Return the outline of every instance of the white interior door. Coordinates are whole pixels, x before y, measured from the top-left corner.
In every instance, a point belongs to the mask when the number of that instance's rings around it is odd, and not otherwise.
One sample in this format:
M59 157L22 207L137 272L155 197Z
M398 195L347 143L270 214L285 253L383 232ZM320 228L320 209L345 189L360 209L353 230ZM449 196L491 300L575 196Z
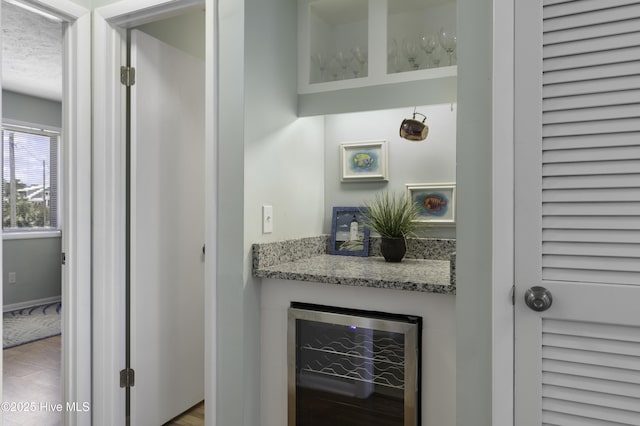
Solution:
M640 0L516 0L516 208L515 395L516 425L640 425L640 49ZM550 292L553 304L546 311L534 311L524 303L524 294L531 286L542 286Z
M131 363L136 375L135 385L131 390L131 425L157 426L162 424L204 399L204 263L203 252L204 230L204 62L134 29L131 34L131 63L136 71L136 82L132 88L131 105Z

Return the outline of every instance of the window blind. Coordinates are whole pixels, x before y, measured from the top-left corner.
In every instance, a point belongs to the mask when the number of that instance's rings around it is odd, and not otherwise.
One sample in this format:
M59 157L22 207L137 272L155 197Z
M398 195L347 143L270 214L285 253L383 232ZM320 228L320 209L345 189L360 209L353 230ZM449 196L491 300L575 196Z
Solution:
M58 228L58 134L53 132L32 130L18 127L4 126L2 131L3 141L2 179L3 185L3 230L28 230Z

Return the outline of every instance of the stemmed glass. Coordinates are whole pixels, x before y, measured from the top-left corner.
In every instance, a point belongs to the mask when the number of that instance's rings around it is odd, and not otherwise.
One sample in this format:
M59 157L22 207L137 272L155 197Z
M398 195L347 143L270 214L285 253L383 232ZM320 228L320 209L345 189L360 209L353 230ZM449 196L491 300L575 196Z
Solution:
M438 43L434 34L428 34L421 37L420 41L421 49L425 52L427 60L426 65L427 68L430 67L430 59L432 54L437 47Z
M449 57L449 65L452 65L452 55L455 50L456 46L456 36L454 32L446 31L441 27L439 34L439 39L440 43L444 50L448 53Z
M419 68L419 63L417 62L419 50L420 49L418 44L415 40L408 38L404 38L402 45L402 50L404 55L409 63L411 68L415 70Z
M330 78L331 81L335 81L339 79L339 76L340 68L337 62L333 56L328 62L327 66Z
M319 69L320 73L320 81L322 82L326 81L325 75L325 71L327 67L329 61L327 56L322 52L316 52L310 57L315 66Z
M399 56L398 48L398 44L396 40L392 39L388 44L388 66L389 72L397 73L402 71L403 64L401 63L401 59Z
M336 61L342 70L342 78L348 78L348 74L347 70L353 58L348 52L342 51L340 51L336 53L335 57Z
M367 52L362 49L358 46L355 46L351 51L354 59L357 63L356 67L354 70L354 75L356 79L362 74L367 58Z

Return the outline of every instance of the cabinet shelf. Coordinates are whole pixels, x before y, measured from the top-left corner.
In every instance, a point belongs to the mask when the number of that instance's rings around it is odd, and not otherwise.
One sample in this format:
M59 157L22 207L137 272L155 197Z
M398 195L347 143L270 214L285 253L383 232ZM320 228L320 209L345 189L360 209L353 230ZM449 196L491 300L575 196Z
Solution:
M345 88L298 95L298 109L297 113L299 117L377 110L403 107L417 105L457 103L457 84L455 73L453 76L416 80L403 82L351 88Z

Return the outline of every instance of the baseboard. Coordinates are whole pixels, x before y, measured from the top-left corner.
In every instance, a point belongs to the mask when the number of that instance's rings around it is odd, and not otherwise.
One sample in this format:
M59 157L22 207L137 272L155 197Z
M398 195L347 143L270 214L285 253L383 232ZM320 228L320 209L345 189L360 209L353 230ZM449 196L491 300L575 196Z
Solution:
M44 298L6 305L3 306L3 312L9 312L36 306L59 302L61 301L61 296L56 296L54 297Z

